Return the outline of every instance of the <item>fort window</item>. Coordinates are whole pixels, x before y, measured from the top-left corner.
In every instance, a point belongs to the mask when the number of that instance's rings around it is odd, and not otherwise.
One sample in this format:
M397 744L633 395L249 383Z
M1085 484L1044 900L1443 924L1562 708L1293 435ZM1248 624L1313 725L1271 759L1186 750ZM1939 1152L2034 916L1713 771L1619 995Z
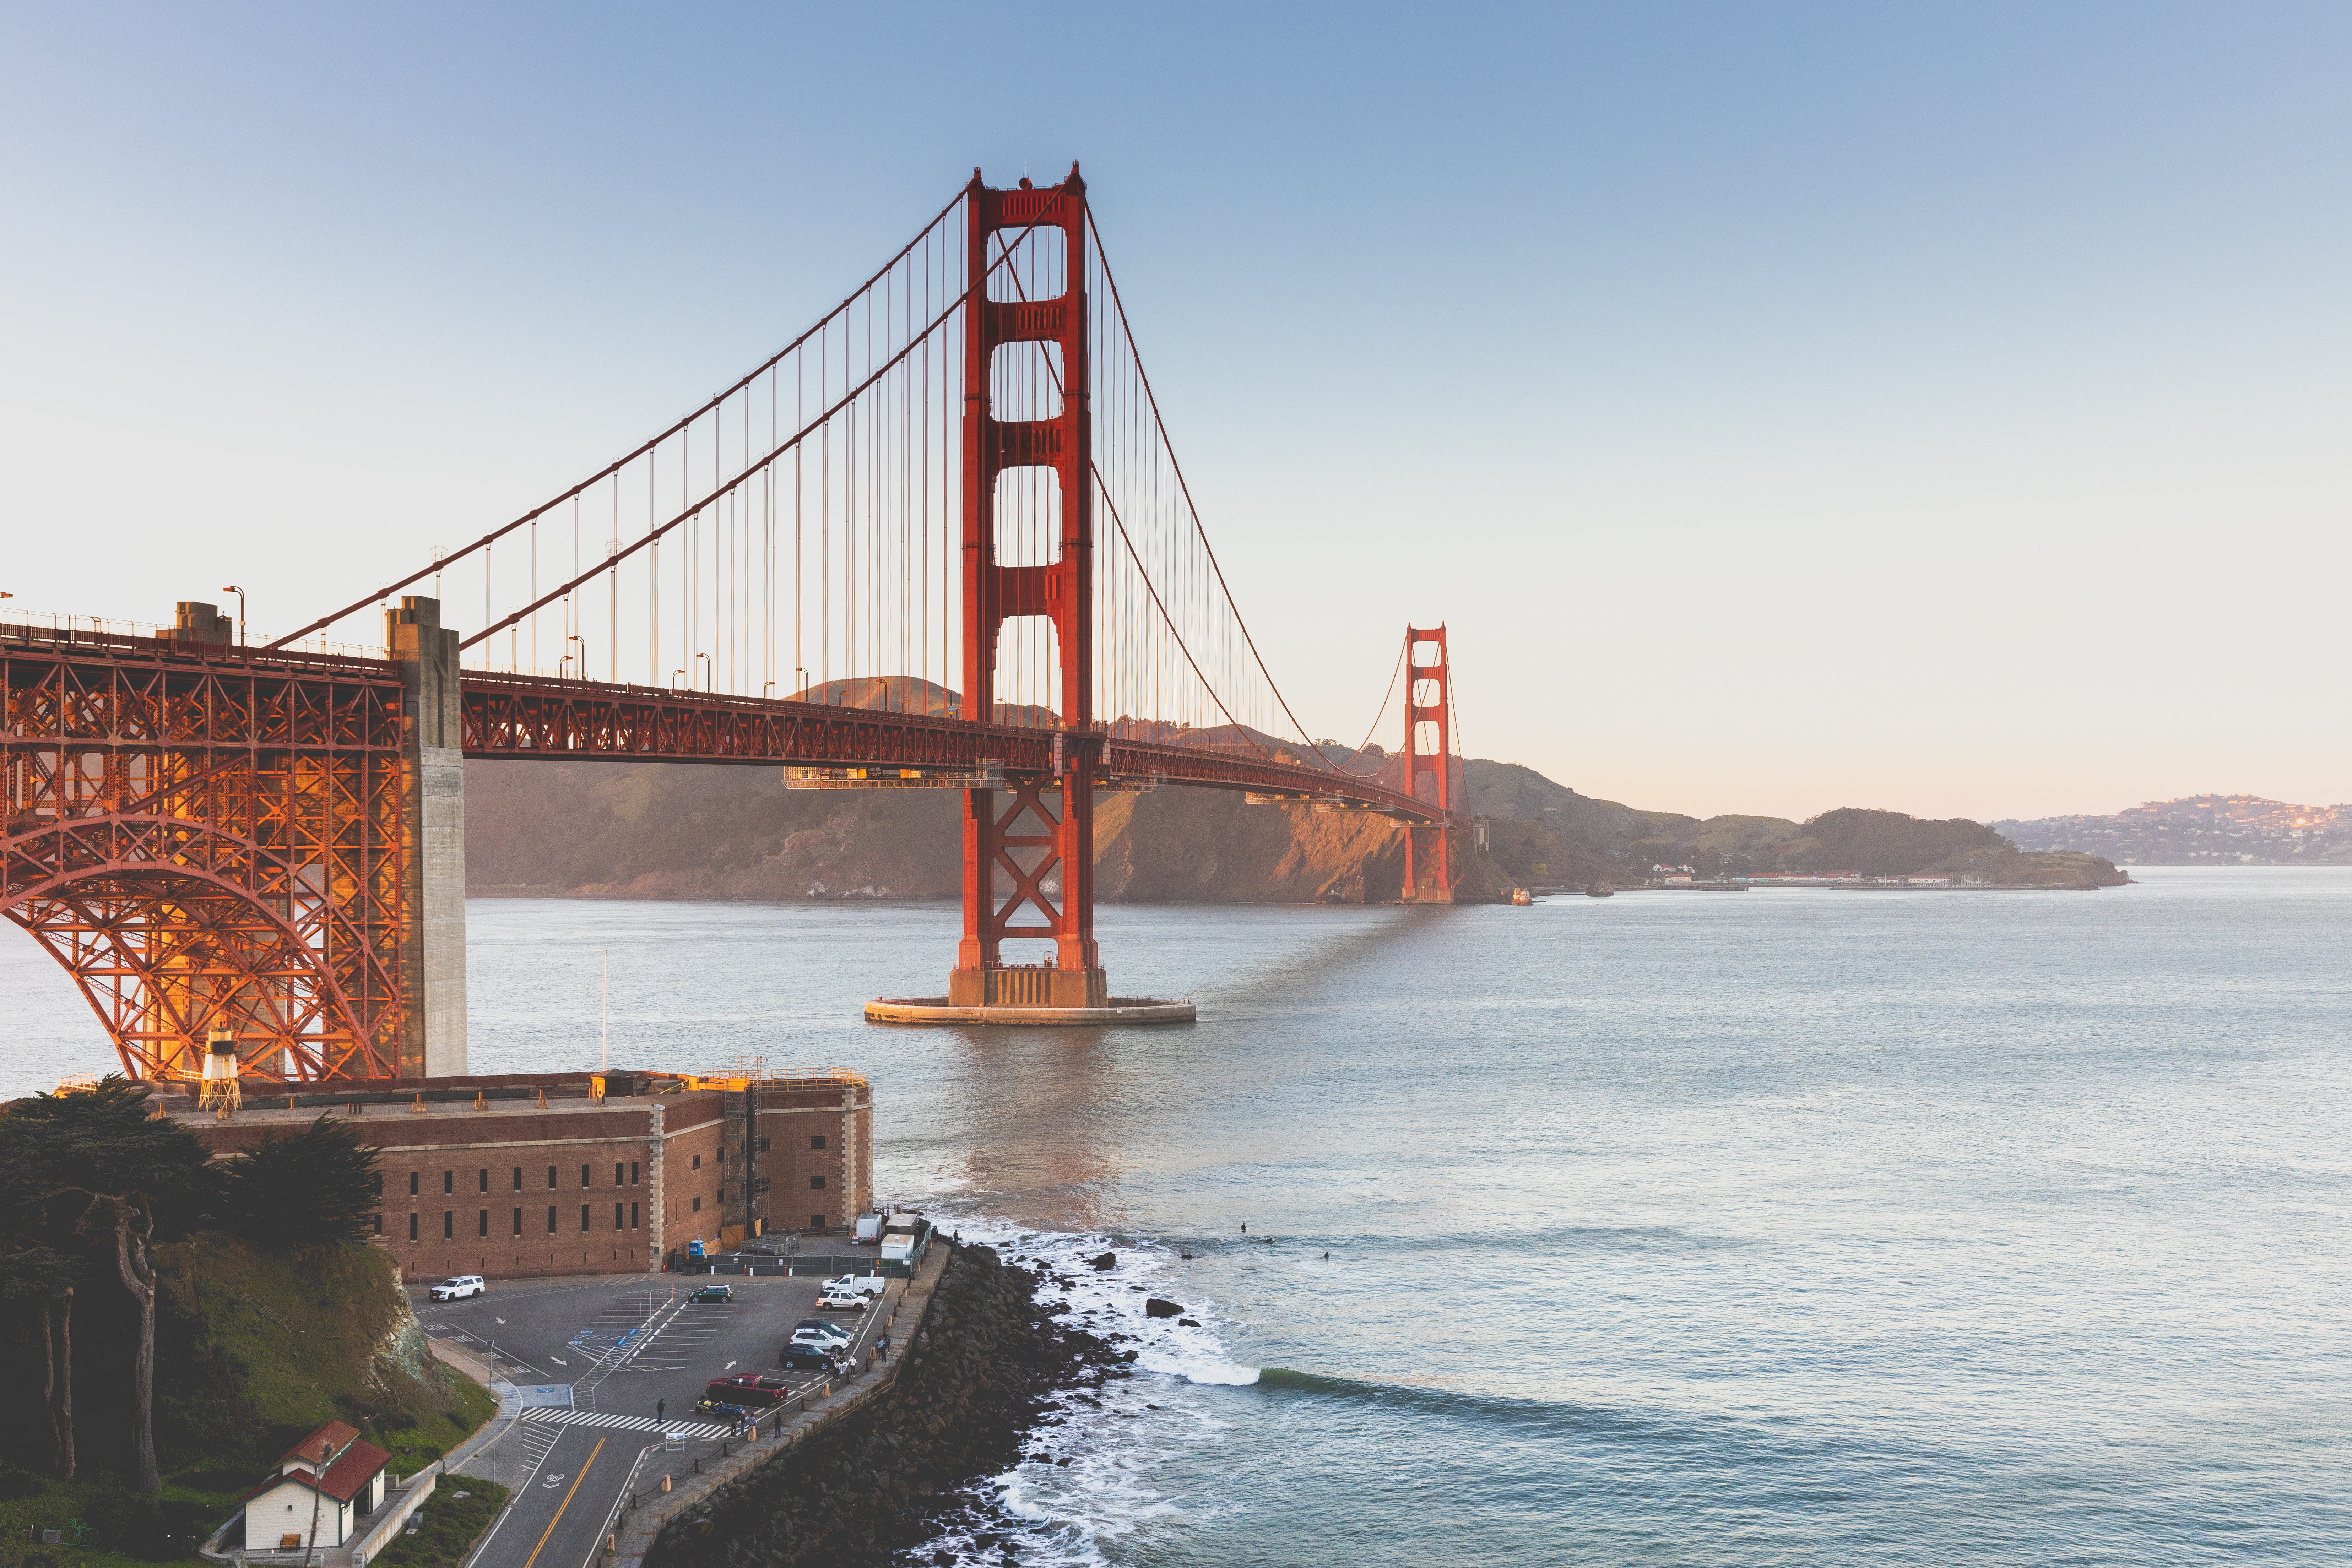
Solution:
M827 1147L825 1135L811 1135L809 1146L812 1151L822 1151Z
M478 1172L478 1191L486 1193L489 1190L488 1176L488 1172L487 1168L481 1168Z
M640 1184L640 1168L638 1163L631 1163L629 1166L629 1185L635 1186Z
M523 1172L521 1167L514 1167L512 1171L512 1183L513 1190L520 1191L523 1189Z
M379 1212L373 1215L373 1233L380 1236L383 1233L383 1214Z
M412 1243L419 1240L419 1217L415 1212L408 1216L408 1238Z
M624 1205L617 1202L614 1205L614 1228L617 1231L624 1229Z
M409 1177L409 1195L419 1195L419 1173L412 1171Z
M557 1187L558 1184L557 1167L551 1164L547 1169L547 1185L551 1190Z
M698 1194L692 1199L692 1208L693 1212L698 1213L701 1206L702 1200Z
M629 1228L633 1230L640 1228L640 1205L633 1202L629 1206Z
M546 1215L547 1230L550 1235L556 1234L558 1227L557 1209L551 1205L548 1207Z
M698 1170L701 1168L702 1160L700 1154L697 1153L692 1158L692 1168Z
M771 1141L767 1138L763 1137L756 1140L756 1151L762 1152L770 1152L771 1146Z
M614 1185L618 1187L624 1184L625 1163L616 1163L615 1167Z
M580 1211L580 1228L583 1233L591 1229L591 1210L590 1205L583 1205Z
M444 1211L444 1239L450 1239L454 1237L454 1211Z
M825 1176L820 1173L810 1177L810 1185L813 1190L820 1190L825 1187Z
M478 1211L478 1236L486 1239L488 1234L489 1211L486 1208Z
M384 1180L383 1173L379 1170L374 1175L374 1190L377 1195L382 1195L384 1185Z
M584 1163L580 1167L580 1184L583 1189L592 1185L591 1165Z
M444 1187L445 1194L454 1193L454 1171L445 1170L444 1176Z
M824 1228L824 1215L821 1214L812 1214L808 1227L813 1230L821 1230Z
M521 1208L518 1207L512 1210L512 1232L515 1237L520 1237L523 1232L523 1212Z

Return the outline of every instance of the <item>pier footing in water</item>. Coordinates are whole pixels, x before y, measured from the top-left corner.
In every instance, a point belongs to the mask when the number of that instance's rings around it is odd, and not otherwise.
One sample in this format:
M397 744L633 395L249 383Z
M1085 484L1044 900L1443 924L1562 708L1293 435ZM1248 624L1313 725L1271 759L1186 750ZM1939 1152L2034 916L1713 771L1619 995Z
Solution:
M1196 1021L1196 1005L1189 1001L1109 997L1104 1005L1071 1006L996 1005L959 1005L943 996L889 999L878 998L865 1005L864 1015L868 1022L908 1025L971 1024L1016 1026L1069 1026L1189 1023Z

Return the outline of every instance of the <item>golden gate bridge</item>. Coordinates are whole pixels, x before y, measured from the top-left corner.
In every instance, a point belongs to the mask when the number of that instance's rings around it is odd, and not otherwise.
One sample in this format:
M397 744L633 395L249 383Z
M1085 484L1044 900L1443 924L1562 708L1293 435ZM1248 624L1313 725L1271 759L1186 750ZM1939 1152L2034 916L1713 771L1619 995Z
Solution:
M783 764L811 787L944 787L963 793L963 929L945 1000L959 1007L1103 1011L1112 1003L1093 930L1092 805L1097 792L1166 784L1230 789L1383 813L1404 825L1406 900L1452 900L1452 679L1444 628L1407 630L1402 653L1404 749L1391 756L1311 741L1257 652L1179 464L1075 166L1060 184L993 189L975 175L901 250L806 331L666 430L541 505L287 635L254 646L208 603L184 602L176 626L152 631L78 617L0 624L0 907L72 973L133 1078L198 1079L209 1037L232 1040L243 1077L287 1081L432 1078L465 1072L463 761L479 757ZM381 651L312 640L380 613ZM1043 941L1043 963L1008 963L1005 944ZM465 636L447 624L470 612L479 580L480 626Z

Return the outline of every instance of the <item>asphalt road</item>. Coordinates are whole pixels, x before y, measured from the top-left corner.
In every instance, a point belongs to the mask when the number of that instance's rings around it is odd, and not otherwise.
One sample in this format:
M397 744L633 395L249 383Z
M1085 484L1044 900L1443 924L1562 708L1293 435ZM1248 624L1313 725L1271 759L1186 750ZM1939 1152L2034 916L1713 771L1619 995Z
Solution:
M698 1457L717 1454L727 1433L692 1412L713 1377L753 1372L801 1384L813 1379L777 1367L776 1352L799 1318L824 1315L858 1332L850 1352L862 1359L877 1331L880 1314L815 1314L816 1278L731 1278L734 1299L730 1304L695 1304L687 1300L704 1277L637 1276L492 1283L487 1295L454 1303L432 1303L422 1287L413 1292L415 1310L427 1334L462 1346L524 1390L526 1407L490 1467L512 1486L512 1499L466 1568L588 1568L626 1491L657 1487L661 1474L687 1475ZM662 1432L684 1430L689 1438L677 1453L664 1449ZM463 1476L451 1475L441 1484L462 1489Z

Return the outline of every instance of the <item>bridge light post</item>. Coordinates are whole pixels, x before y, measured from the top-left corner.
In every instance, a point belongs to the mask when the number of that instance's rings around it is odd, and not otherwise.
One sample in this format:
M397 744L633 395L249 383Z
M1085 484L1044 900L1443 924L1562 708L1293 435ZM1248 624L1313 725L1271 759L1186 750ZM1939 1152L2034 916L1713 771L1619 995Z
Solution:
M238 631L238 646L247 646L247 593L243 588L236 585L226 585L220 591L236 595L239 601Z
M586 653L584 638L575 633L565 639L566 644L580 644L577 659L581 666L581 679L587 679L585 668ZM575 657L568 654L559 659L559 679L562 678L563 666Z
M708 653L698 652L693 656L695 659L703 661L704 665L702 675L704 684L701 689L709 690L713 689L713 668L710 663L710 657Z

